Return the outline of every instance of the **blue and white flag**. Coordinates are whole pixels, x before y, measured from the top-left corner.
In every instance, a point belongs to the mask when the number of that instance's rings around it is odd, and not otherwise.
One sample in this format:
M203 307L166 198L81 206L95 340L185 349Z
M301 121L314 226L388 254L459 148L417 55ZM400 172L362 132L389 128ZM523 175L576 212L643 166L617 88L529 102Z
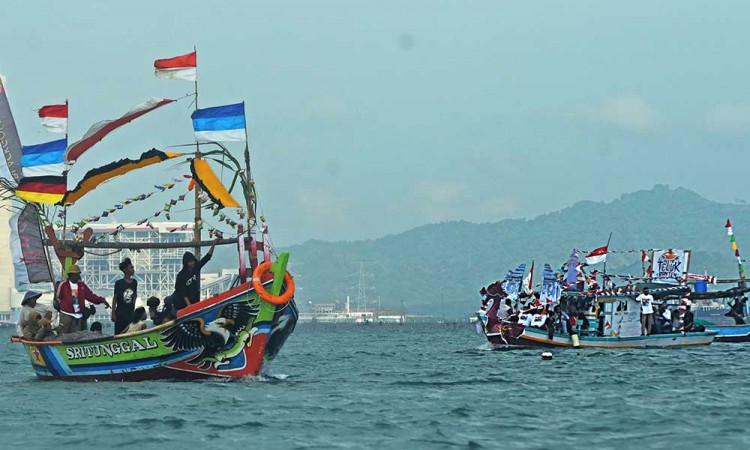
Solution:
M191 116L195 133L196 141L201 142L245 141L247 136L245 130L246 126L244 108L244 102L236 104L194 110Z
M571 254L567 263L566 284L569 286L574 287L577 285L578 277L578 268L580 264L578 255L575 250Z
M562 288L559 280L549 264L545 264L544 267L542 289L540 295L540 301L544 304L555 303L560 300Z
M40 144L22 147L22 155L21 160L22 172L24 177L50 176L62 176L65 170L64 157L67 146L67 138Z
M518 299L521 287L526 269L526 264L522 263L513 271L509 271L505 278L505 284L503 288L506 292L509 299L514 300Z

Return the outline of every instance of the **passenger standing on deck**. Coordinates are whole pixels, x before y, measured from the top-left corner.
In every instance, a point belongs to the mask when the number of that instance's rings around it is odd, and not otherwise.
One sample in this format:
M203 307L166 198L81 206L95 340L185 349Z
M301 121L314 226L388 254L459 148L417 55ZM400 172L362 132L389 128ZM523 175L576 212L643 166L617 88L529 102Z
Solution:
M183 256L183 267L177 275L175 285L175 292L172 297L173 306L177 311L200 301L200 276L201 268L211 259L217 241L215 240L206 255L200 261L190 252L186 252Z
M68 279L59 284L56 295L60 305L59 330L61 334L81 331L81 321L87 301L97 304L105 304L107 308L111 306L104 298L93 293L90 289L81 279L81 275L80 268L74 264L68 268Z
M137 296L137 280L133 279L134 272L134 268L130 258L126 258L119 264L119 268L124 274L123 278L115 282L111 319L115 325L115 335L121 334L128 327L131 322Z
M638 296L637 299L640 303L641 307L641 335L649 336L653 322L653 314L654 316L653 303L654 299L652 295L649 294L649 288L643 288L643 293Z

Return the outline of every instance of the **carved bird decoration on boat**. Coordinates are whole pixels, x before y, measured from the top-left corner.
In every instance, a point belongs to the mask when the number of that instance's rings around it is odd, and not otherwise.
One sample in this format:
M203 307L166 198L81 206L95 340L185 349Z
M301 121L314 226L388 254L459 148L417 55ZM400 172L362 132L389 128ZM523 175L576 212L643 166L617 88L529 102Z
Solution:
M176 351L187 351L199 349L203 349L200 354L188 361L189 364L200 365L203 360L212 356L217 352L225 348L230 347L236 343L238 333L246 328L250 321L259 314L260 305L252 305L246 302L240 302L227 305L220 310L215 319L206 324L204 318L199 317L180 323L162 333L164 343Z

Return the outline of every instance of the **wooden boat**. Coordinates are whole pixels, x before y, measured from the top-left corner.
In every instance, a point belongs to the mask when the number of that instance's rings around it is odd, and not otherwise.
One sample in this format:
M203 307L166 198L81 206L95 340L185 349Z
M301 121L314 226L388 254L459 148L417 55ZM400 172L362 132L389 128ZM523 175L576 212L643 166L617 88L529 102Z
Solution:
M516 322L503 321L495 322L480 316L479 322L483 324L484 333L489 343L496 347L505 348L522 347L621 348L657 348L710 345L714 340L718 332L708 330L703 332L656 334L645 336L640 335L640 314L637 302L633 297L621 296L617 297L600 298L604 305L604 325L601 336L597 335L596 326L587 330L576 330L574 334L564 333L557 331L552 333L552 339L546 329L523 325Z
M149 150L136 159L122 159L88 171L74 189L67 190L67 170L81 155L115 129L174 100L151 99L103 127L96 125L80 140L68 147L66 138L34 146L21 172L23 153L4 92L0 82L0 120L8 133L8 149L0 160L0 203L19 212L11 218L11 243L17 289L21 279L28 283L54 282L53 266L46 247L52 247L60 264L59 274L66 276L69 267L84 256L86 249L127 249L133 251L150 248L194 248L199 260L200 248L209 245L235 245L238 252L239 273L229 290L179 310L168 323L136 333L99 337L83 331L60 335L52 340L33 341L13 336L12 341L23 345L29 356L34 372L39 378L76 381L109 380L134 381L160 379L236 378L259 375L264 362L276 356L295 327L298 317L294 296L294 280L286 270L289 254L283 253L275 259L264 217L258 216L255 183L251 176L250 159L244 103L197 109L198 84L195 80L195 110L191 116L196 142L172 147L195 147L195 153L189 154ZM187 158L190 166L190 190L195 190L193 241L137 242L95 241L92 229L85 226L130 205L172 188L180 179L154 186L157 191L137 194L94 217L83 219L67 229L68 208L104 183L136 170L176 158ZM230 229L212 229L215 241L202 241L202 209L209 211ZM142 224L162 214L170 221L170 208L187 197L186 193L168 201L160 211L138 222ZM244 141L244 165L219 141ZM51 209L43 205L63 205L61 229L46 226L42 235L41 224L54 224ZM232 173L232 180L228 190L210 167L209 160ZM232 197L232 191L236 186L244 198L243 205ZM237 222L219 211L234 207ZM175 59L195 62L195 52ZM110 237L128 226L120 224ZM55 106L67 112L67 104ZM221 238L224 232L234 235L230 238ZM79 311L87 309L84 301Z
M631 286L624 290L613 291L591 290L585 292L572 290L562 291L558 277L551 273L549 265L545 265L545 276L540 298L531 303L526 312L503 318L498 311L512 293L518 293L524 276L525 265L521 264L514 272L509 272L504 281L494 283L480 291L486 297L483 307L478 311L477 315L481 328L489 343L495 348L532 347L617 348L657 348L710 345L714 340L718 332L710 331L641 335L641 307L636 298L641 290ZM687 289L683 286L656 287L652 292L655 298L663 299L676 296ZM570 319L571 314L576 320Z
M215 297L204 300L180 311L176 320L141 332L74 342L49 341L37 342L15 337L11 340L24 344L37 378L48 380L55 379L70 381L136 381L162 379L238 378L259 375L264 361L274 357L293 330L297 320L297 310L294 300L282 306L263 301L254 290L251 282L247 282ZM273 281L268 281L265 286L270 286Z
M743 316L744 324L737 324L734 318L729 316L730 309L729 304L732 300L745 296L750 288L738 286L725 290L701 293L695 293L691 296L695 315L695 322L705 327L707 331L717 332L716 342L730 342L734 343L745 342L750 342L750 320L745 309Z

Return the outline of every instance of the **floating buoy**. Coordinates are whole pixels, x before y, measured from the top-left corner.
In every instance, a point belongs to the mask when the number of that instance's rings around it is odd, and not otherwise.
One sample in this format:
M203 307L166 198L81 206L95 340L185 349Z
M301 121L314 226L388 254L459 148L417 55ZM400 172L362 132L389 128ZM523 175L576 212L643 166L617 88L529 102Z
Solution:
M553 354L550 352L543 352L542 355L541 354L543 360L549 360L553 359Z

